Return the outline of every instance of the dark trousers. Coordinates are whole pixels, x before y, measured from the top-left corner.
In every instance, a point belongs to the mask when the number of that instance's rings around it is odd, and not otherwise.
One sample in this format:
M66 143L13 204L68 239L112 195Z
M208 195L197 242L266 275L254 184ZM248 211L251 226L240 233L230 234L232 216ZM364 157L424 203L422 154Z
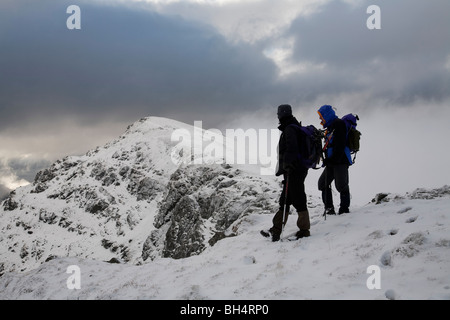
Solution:
M326 209L334 209L332 193L331 188L331 184L334 180L337 191L340 193L340 209L348 209L350 205L350 195L349 182L348 165L329 165L325 167L325 168L319 179L318 183L318 187L321 192L322 190L322 199Z
M307 196L306 196L304 183L308 172L307 168L300 167L293 172L287 178L287 174L284 175L283 188L280 196L279 203L280 207L278 211L275 215L273 219L273 226L271 229L272 233L277 234L281 234L283 223L286 223L288 218L290 206L293 205L297 212L303 212L307 211ZM283 222L284 210L284 206L286 202L286 215ZM308 220L307 224L309 225L309 215L307 218L303 216L303 220ZM287 200L286 197L286 187L288 192L287 195ZM309 227L306 229L309 230Z

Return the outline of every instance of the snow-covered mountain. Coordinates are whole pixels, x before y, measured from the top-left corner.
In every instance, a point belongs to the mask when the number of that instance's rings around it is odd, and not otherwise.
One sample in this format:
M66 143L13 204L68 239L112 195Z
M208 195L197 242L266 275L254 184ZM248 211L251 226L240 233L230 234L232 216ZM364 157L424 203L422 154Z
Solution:
M184 157L194 157L188 153L183 156L184 144L191 144L192 140L187 138L173 142L171 137L175 129L193 137L194 130L199 129L170 119L151 117L142 119L130 126L121 137L82 156L67 157L54 163L51 167L38 173L32 184L15 190L3 203L0 213L0 274L10 271L25 271L30 270L55 257L78 257L106 261L118 261L136 264L158 257L184 258L201 252L221 239L237 234L239 219L254 211L273 211L278 191L278 183L272 178L265 179L243 170L243 166L217 165L185 165Z
M33 184L14 191L0 209L0 299L317 299L450 299L450 237L449 230L450 186L433 189L417 189L404 195L378 194L364 206L352 209L348 215L323 217L319 199L310 196L311 237L299 240L274 243L260 236L259 230L270 227L280 190L280 178L258 175L252 166L208 165L179 165L172 161L174 144L171 140L172 131L181 128L191 132L193 127L172 120L152 117L136 122L119 138L80 157L69 157L59 161L37 175ZM80 289L70 287L73 265L80 270ZM284 237L296 231L294 213L287 225ZM178 152L180 160L189 155Z

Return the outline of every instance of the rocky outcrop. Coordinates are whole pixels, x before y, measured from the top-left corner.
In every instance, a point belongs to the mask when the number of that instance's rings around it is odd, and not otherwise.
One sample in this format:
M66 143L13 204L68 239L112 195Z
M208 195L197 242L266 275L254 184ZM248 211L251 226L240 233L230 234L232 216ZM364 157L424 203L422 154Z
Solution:
M3 203L3 207L4 211L12 211L18 208L19 206L18 201L17 203L14 199L15 191L11 192L9 196Z
M162 253L164 257L183 258L198 254L205 249L204 240L204 236L202 230L202 220L200 214L200 207L199 205L193 196L184 196L178 202L172 212L171 222L165 236L165 245Z
M158 251L162 256L178 259L200 254L207 247L226 237L233 236L238 233L238 228L229 228L240 219L253 212L269 213L274 211L276 202L275 198L277 194L273 192L273 187L255 177L250 176L233 167L225 165L215 165L213 166L190 166L180 168L174 172L168 184L164 199L160 202L158 214L155 218L154 226L158 228L151 233L144 244L142 256L144 260L158 256ZM162 236L165 241L160 241Z
M407 195L403 196L397 194L385 193L379 193L372 199L371 203L379 204L388 202L393 201L398 201L404 199L418 199L429 200L437 198L444 197L450 194L450 186L444 185L443 187L431 189L423 188L418 188L411 192L405 193Z

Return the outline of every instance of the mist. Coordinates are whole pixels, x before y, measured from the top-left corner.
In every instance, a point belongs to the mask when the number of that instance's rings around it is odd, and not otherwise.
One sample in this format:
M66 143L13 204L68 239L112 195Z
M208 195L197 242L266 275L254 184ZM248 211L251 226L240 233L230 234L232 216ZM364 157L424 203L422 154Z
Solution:
M322 104L331 104L335 108L337 115L341 117L349 113L353 113L359 116L358 128L361 132L361 150L357 154L355 162L349 169L350 188L352 197L352 205L359 206L369 203L377 193L397 193L402 194L413 191L417 188L434 188L443 186L450 183L450 171L445 168L450 161L450 152L446 147L445 138L450 136L450 128L447 123L450 118L450 109L447 103L437 104L416 103L407 107L390 105L369 107L361 110L352 106L361 102L353 96L334 100L323 100L309 106L293 106L293 115L304 125L313 125L322 130L317 112ZM238 119L233 120L223 125L232 128L261 128L270 129L277 128L279 122L276 115L277 105L244 115ZM305 182L308 195L321 196L317 184L320 175L324 169L315 170L310 169ZM339 196L333 184L335 206L339 204ZM279 101L283 104L290 101ZM351 99L353 103L347 104Z

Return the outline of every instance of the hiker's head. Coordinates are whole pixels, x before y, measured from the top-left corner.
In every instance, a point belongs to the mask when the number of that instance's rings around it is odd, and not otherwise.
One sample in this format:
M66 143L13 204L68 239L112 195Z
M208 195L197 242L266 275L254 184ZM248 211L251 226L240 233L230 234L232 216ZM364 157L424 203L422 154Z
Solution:
M335 112L332 106L328 105L323 105L318 111L319 116L321 121L321 124L325 127L329 126L337 117Z
M292 115L292 108L291 106L287 104L282 104L284 105L280 105L278 108L277 114L278 118L280 121L285 118L293 116Z

